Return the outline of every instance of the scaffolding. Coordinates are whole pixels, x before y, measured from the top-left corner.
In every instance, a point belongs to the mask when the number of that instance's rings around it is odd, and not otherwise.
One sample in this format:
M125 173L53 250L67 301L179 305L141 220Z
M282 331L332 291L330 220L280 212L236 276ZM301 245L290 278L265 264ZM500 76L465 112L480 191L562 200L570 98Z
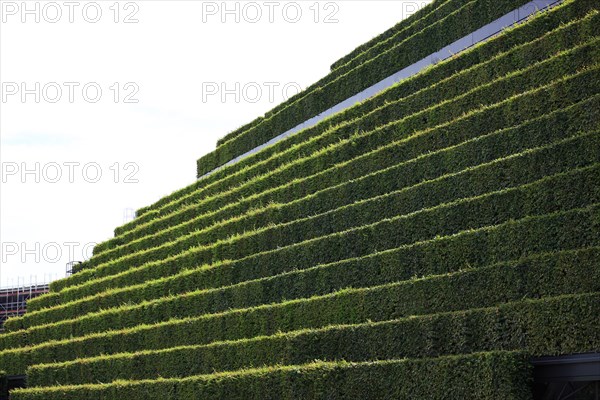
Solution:
M45 283L46 284L25 285L0 289L0 331L4 329L4 322L9 318L23 315L26 311L26 306L28 300L49 292L49 284Z

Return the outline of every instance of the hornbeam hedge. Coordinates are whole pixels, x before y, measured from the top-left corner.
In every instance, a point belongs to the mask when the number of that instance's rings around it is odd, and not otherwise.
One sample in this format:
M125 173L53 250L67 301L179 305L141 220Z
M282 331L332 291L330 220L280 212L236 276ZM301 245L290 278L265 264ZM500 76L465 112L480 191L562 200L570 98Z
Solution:
M570 25L570 21L582 18L591 10L596 13L597 3L592 0L568 0L551 11L537 15L526 24L519 25L488 41L484 42L417 75L401 82L366 102L361 103L327 119L316 126L302 131L286 139L217 172L189 186L163 198L151 206L138 210L138 216L150 212L146 218L153 218L164 205L170 204L174 206L188 194L218 181L232 179L239 183L239 177L255 168L260 167L266 162L311 138L334 126L364 115L390 101L403 97L408 93L417 91L490 59L502 52L510 51L514 47L534 41L565 24ZM100 253L109 243L102 243L95 249ZM128 228L129 224L115 230L118 235ZM579 38L579 32L561 39L568 42L568 37ZM280 164L270 164L269 170ZM300 149L295 148L295 154ZM554 44L562 41L553 41Z
M381 132L389 130L390 126L398 130L406 129L408 130L423 129L446 122L482 105L494 104L504 98L521 93L527 88L534 88L543 84L550 77L536 75L536 71L546 71L546 65L535 68L522 70L510 70L509 75L491 81L483 76L479 86L469 86L473 79L467 80L454 86L454 90L441 93L440 96L433 96L438 103L431 104L431 93L419 94L387 104L366 117L367 124L360 126L353 124L347 124L328 132L326 136L336 136L334 144L315 147L316 152L302 158L297 157L292 161L262 175L254 176L239 185L207 195L204 191L186 197L186 203L197 205L199 201L206 210L213 210L232 200L246 197L265 187L277 179L281 185L286 181L281 178L281 172L297 171L294 178L300 178L314 170L315 164L323 169L334 165L347 159L332 156L333 149L353 144L352 153L346 156L361 154L373 148L369 147L360 148L353 138L358 135L363 136L380 135L378 146L384 144L385 137L381 137ZM571 66L562 56L555 65L549 67L547 73L552 74L556 67ZM127 226L137 228L145 224L155 222L142 217ZM166 207L161 211L172 214L178 212L182 204L178 204L178 208ZM557 77L568 74L576 70L565 68ZM588 52L582 57L589 61L593 55ZM572 64L581 65L585 60L574 60ZM215 206L211 201L218 201ZM422 115L428 115L427 119ZM345 139L340 143L340 139Z
M568 116L583 115L573 111L577 107L595 114L594 103L583 102L574 107L555 112L553 117L544 121L545 128L534 130L527 123L523 128L504 131L510 136L501 135L502 131L489 137L498 139L485 144L486 138L481 138L478 144L479 154L497 155L491 150L482 153L482 149L502 150L502 144L515 143L515 139L519 138L523 144L531 146L529 150L458 171L429 180L425 180L416 185L403 188L396 188L403 183L396 178L396 169L372 175L356 181L348 188L332 188L333 196L329 196L319 202L330 208L336 205L334 199L342 198L347 193L361 194L370 191L377 193L377 183L388 190L400 190L395 196L399 201L393 207L400 213L414 212L423 207L431 207L452 199L479 195L486 192L499 189L497 181L506 188L542 178L543 174L552 175L567 169L577 168L592 163L600 161L600 156L591 152L582 152L580 158L569 155L577 151L571 140L538 148L533 147L534 142L528 142L527 134L542 134L550 138L557 132L568 137L574 134L569 131L575 126L579 129L583 128L584 121L578 120L579 126L575 125ZM39 301L28 304L30 311L24 318L37 318L40 314L41 306L52 307L66 302L65 307L71 306L72 312L92 310L88 307L113 305L117 302L139 301L142 284L103 294L94 295L68 289L60 293L52 293L44 297L44 302ZM182 282L177 286L169 285L167 292L176 293L188 290L186 283ZM542 170L538 166L549 160L547 167ZM148 296L152 291L144 290ZM600 108L600 100L595 105ZM475 150L470 153L478 154ZM84 287L90 289L89 284ZM57 311L64 307L57 307Z
M600 181L600 154L598 165L553 176L547 176L536 182L495 191L469 198L458 195L448 203L441 201L441 205L419 210L418 197L413 195L406 196L405 191L376 198L372 201L358 203L345 207L335 214L329 213L322 222L316 217L309 218L309 228L315 231L322 229L321 235L341 230L352 221L358 226L396 215L406 215L404 225L396 228L408 237L398 245L419 241L434 234L447 235L457 230L473 229L481 226L497 224L505 219L547 213L561 209L578 208L587 204L600 202L600 188L596 189L594 183ZM136 299L132 294L132 290L128 290L125 296L111 298L110 294L104 293L85 302L79 301L27 314L19 320L21 329L72 318L77 316L93 312L101 308L119 305L122 300L132 302ZM457 218L456 213L468 214L470 207L480 207L479 215L470 219L462 218L460 223L445 225L447 220ZM492 178L504 174L507 187L515 184L508 179L512 170L505 169L491 174ZM292 238L299 234L294 229L277 234L271 232L270 237ZM431 222L427 230L419 229L421 237L410 236L410 232L425 223L424 218ZM447 185L437 192L446 196L451 192ZM538 170L538 163L529 168ZM140 290L145 294L146 288L141 286ZM14 321L8 328L14 330ZM295 228L302 232L302 225ZM410 211L411 205L412 199L414 211ZM462 187L471 187L467 183ZM488 213L493 212L493 219ZM433 198L434 193L428 193ZM566 157L571 159L572 155Z
M169 234L171 238L175 236L180 236L185 233L189 233L205 226L189 221L160 232L159 235L148 235L140 237L140 233L134 230L115 238L108 242L106 251L96 254L86 265L88 268L132 252L147 248L153 245L155 246L166 242L166 240L161 240L163 234ZM595 41L576 48L556 58L552 58L550 63L556 63L565 62L565 58L577 58L576 54L583 58L593 59L595 50L593 49L599 46ZM537 57L519 57L511 52L511 56L506 55L503 58L514 60L524 58L537 60ZM348 136L345 132L351 132L352 130L344 129L334 131L336 136L340 138ZM547 43L563 43L565 42L550 34ZM567 27L563 27L560 31L572 38L574 32ZM498 74L505 70L499 64L494 64L493 70ZM531 47L538 42L526 45L526 53L530 55L532 51ZM456 86L456 90L466 89L465 82ZM469 74L465 70L464 74L469 76L468 81L473 82L475 79L473 75ZM211 191L202 190L203 196L207 196ZM181 229L173 229L184 224L186 225ZM361 129L367 129L372 128L363 125ZM199 221L201 217L207 218L203 215L194 219ZM538 68L543 68L547 65L543 63ZM574 65L582 61L573 61ZM596 22L600 24L600 16ZM580 24L570 25L580 27ZM453 77L457 77L463 74L458 74ZM118 242L120 247L115 247ZM209 221L214 220L214 218L210 218Z
M110 384L102 384L75 386L60 386L49 388L32 388L13 392L14 400L117 400L142 397L147 400L174 398L185 400L212 397L245 400L252 398L275 400L300 398L315 399L382 398L406 399L425 398L436 400L488 400L499 393L513 400L531 399L530 383L531 374L526 355L520 352L490 352L458 356L451 356L432 359L371 361L362 363L334 362L313 362L307 365L267 367L239 371L232 373L216 373L209 375L176 379L161 379L145 381L121 381Z
M390 29L356 48L350 53L340 59L331 65L331 70L338 72L349 70L361 63L377 57L381 53L404 41L410 34L415 32L415 28L427 22L434 23L438 20L442 19L466 4L464 1L436 0L416 12L413 18L408 18L404 19ZM221 145L223 141L218 141L217 146Z
M584 97L598 91L596 86L600 86L600 82L597 65L560 81L555 84L532 91L530 95L540 102L552 104L557 102L564 101L564 97ZM85 270L69 278L59 281L53 286L53 290L58 290L62 287L76 283L81 283L93 277L100 277L120 272L118 268L111 268L110 264L103 267ZM532 104L532 99L523 94L500 103L512 108L509 117L514 120L523 114L522 118L529 116L532 106L539 105L537 101ZM334 183L323 177L324 173L317 174L312 177L315 185L328 183L332 185L344 179L353 179L356 172L351 170L350 177L343 173L343 169L349 169L350 162L335 168ZM354 159L355 163L361 160L361 164L367 166L367 172L375 167L366 164L364 158L372 153ZM384 150L392 148L393 144L374 151L378 155L382 154ZM379 162L376 167L386 166L385 161L372 157ZM513 110L518 103L525 103L525 100L529 100L528 104ZM311 193L306 188L311 186L303 182L303 190L308 191L305 195ZM497 109L500 105L485 108L486 111ZM563 93L558 95L547 93L555 90ZM295 192L289 188L285 192L288 196ZM494 126L492 121L488 120L485 126ZM251 186L267 185L265 183L257 182ZM354 142L359 142L366 137L359 137ZM391 157L387 162L393 161L396 157ZM502 119L507 118L506 114L502 114ZM369 137L370 141L376 138ZM466 115L463 119L468 118Z
M0 342L0 391L4 390L7 375L26 375L29 388L12 391L11 398L20 400L87 399L345 399L352 398L449 399L532 398L530 357L600 351L600 121L600 4L595 0L567 1L408 79L362 102L138 211L136 220L115 230L116 237L96 247L94 256L75 275L51 285L51 293L28 302L28 314L7 321ZM297 96L223 139L206 162L218 165L439 48L528 0L439 0L335 63L331 74Z
M168 259L160 262L156 262L130 269L119 274L93 280L85 284L68 288L62 292L50 298L56 305L56 300L70 301L96 293L112 287L127 286L173 274L179 271L191 268L199 267L208 269L195 262L192 256L189 257L189 263L184 263L184 254L176 259ZM597 149L598 134L593 132L586 135L566 139L562 145L554 146L538 154L534 151L532 160L539 159L538 165L571 165L575 166L597 161L598 153L593 149ZM458 157L454 159L459 163L459 169L448 168L447 160L452 160L441 153L438 158L442 161L439 167L441 171L437 173L431 173L431 169L435 164L423 164L425 168L422 172L412 167L411 174L399 175L410 179L417 178L415 183L429 179L434 179L447 173L457 172L469 166L460 164L464 158ZM240 264L252 262L253 258L236 262L222 262L214 265ZM527 162L517 160L515 166L522 168L526 166ZM572 154L572 161L566 161L560 154ZM507 146L519 142L505 141ZM543 164L547 160L553 160L554 163ZM536 131L544 136L546 131ZM521 132L536 132L526 129ZM514 131L515 135L522 131ZM546 167L551 171L554 167ZM540 127L550 126L544 124ZM263 256L269 256L268 252ZM527 160L528 156L522 159Z
M259 123L246 130L242 129L235 131L223 138L222 143L216 150L199 159L197 164L199 177L240 155L305 121L400 70L476 30L487 23L492 21L528 2L528 0L497 0L491 4L488 0L472 0L451 14L435 23L423 26L421 30L392 48L380 54L375 58L360 64L350 71L339 74L334 71L326 77L274 109Z
M452 80L454 75L459 75L474 68L478 64L485 62L491 62L502 52L520 51L519 47L533 41L525 58L530 58L531 62L540 61L552 54L568 47L568 43L575 44L594 35L594 30L586 27L584 22L583 27L578 24L579 28L569 25L564 29L573 30L567 36L548 41L544 40L545 45L536 44L539 35L550 35L543 30L548 26L540 27L538 31L531 32L525 28L520 28L506 35L514 35L519 42L508 41L504 39L504 35L499 38L478 47L457 58L429 70L415 77L399 83L394 87L370 100L341 113L319 124L315 127L307 129L264 151L250 158L246 164L243 160L239 165L245 164L249 168L243 168L241 176L234 176L236 182L240 183L247 179L243 177L260 167L266 172L283 164L279 161L271 160L268 167L257 162L272 155L277 157L281 151L288 149L293 144L302 144L309 139L339 125L345 126L353 120L361 121L362 117L384 106L391 101L393 102L420 91L441 81ZM177 200L164 205L160 210L154 210L163 214L193 200L177 192ZM298 158L298 153L303 147L294 146L294 155L281 154L289 161ZM139 222L135 221L117 229L116 234L121 234L135 226ZM236 170L237 166L227 168L227 173L220 177L225 181L231 181L232 170ZM330 142L324 142L320 139L319 145L311 141L311 148L321 148ZM138 217L140 222L156 217L156 213ZM551 20L552 24L556 24L561 32L560 20ZM500 71L511 67L501 63L498 67ZM197 185L203 186L208 180L202 179ZM519 57L515 57L514 63L523 63ZM196 184L189 187L196 188ZM562 46L563 41L567 47Z
M535 76L535 71L544 71L544 68L534 69L533 74L519 73L507 82L502 79L494 85L490 84L480 87L449 102L443 102L433 107L365 133L353 135L310 156L296 160L264 175L257 176L241 185L202 199L197 199L196 203L187 206L159 219L144 223L140 220L133 239L152 234L161 229L166 229L184 222L199 211L211 212L258 193L262 190L268 189L272 191L274 186L288 184L292 180L308 177L324 169L328 169L387 143L392 139L408 135L412 132L433 127L446 123L462 116L470 110L477 110L473 103L478 104L491 105L513 95L521 94L525 88L534 88L548 81L549 76ZM561 66L556 70L548 69L547 74L560 73ZM572 62L580 66L586 63L581 60ZM584 59L595 55L591 54L584 55Z
M319 329L309 329L229 342L214 342L207 345L179 347L156 351L146 351L130 354L120 354L31 367L27 372L32 386L48 386L67 381L73 384L94 383L99 375L109 382L116 380L142 380L159 376L165 378L209 374L214 371L229 371L265 365L295 365L308 363L316 359L359 362L381 359L421 358L499 350L521 350L533 355L563 354L592 351L600 349L600 332L597 328L597 319L600 314L600 294L586 293L510 303L496 307L421 316L414 316L393 320L347 325L332 325Z
M395 37L400 41L408 38L421 30L429 24L436 23L438 19L442 19L471 1L472 0L456 0L452 1L446 0L440 0L432 4L417 12L413 18L403 20L395 27L389 30L388 32L395 29ZM217 141L218 146L249 129L254 127L262 122L265 118L257 118ZM271 115L282 108L280 104L266 114ZM336 76L340 74L336 70ZM383 43L373 43L381 45ZM434 18L435 15L439 18ZM285 107L285 102L282 106Z
M407 280L415 276L437 275L459 270L465 266L475 268L545 252L557 251L597 246L600 242L600 208L593 206L588 208L506 222L502 225L464 232L448 237L435 239L373 254L365 257L324 265L307 272L307 276L317 275L316 280L332 279L342 271L346 271L350 280L359 273L364 276L358 285L370 286L388 282ZM113 352L135 351L143 343L145 349L164 348L166 338L170 337L184 344L223 339L236 339L245 334L261 335L260 329L279 330L289 322L305 320L301 318L288 320L289 314L282 314L281 320L273 320L273 312L263 313L266 323L258 323L246 313L263 309L259 307L248 310L194 318L174 319L152 325L139 325L128 329L107 332L112 326L135 316L124 313L113 313L111 318L95 321L88 325L54 324L51 329L41 328L39 336L35 337L36 330L31 328L25 337L31 342L47 342L29 347L8 349L0 352L0 364L10 366L16 370L38 363L36 358L45 355L48 360L64 360ZM51 339L57 335L64 339L79 334L72 329L97 329L97 333L56 342ZM229 317L209 329L207 325L214 318L220 319L221 315ZM172 317L177 310L171 310L172 314L161 316L165 320ZM209 334L212 330L217 336L212 338ZM181 306L189 305L182 302Z

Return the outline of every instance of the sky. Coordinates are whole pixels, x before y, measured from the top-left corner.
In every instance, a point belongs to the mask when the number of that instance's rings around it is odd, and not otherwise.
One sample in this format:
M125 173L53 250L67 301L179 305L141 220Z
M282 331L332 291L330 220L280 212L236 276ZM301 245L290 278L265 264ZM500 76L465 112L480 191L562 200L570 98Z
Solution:
M89 259L94 244L112 238L114 228L130 219L133 211L195 181L195 160L214 149L218 139L255 118L328 74L331 63L426 5L426 1L397 1L352 0L336 1L173 1L151 0L125 1L0 1L0 251L0 287L46 282L64 277L66 262Z

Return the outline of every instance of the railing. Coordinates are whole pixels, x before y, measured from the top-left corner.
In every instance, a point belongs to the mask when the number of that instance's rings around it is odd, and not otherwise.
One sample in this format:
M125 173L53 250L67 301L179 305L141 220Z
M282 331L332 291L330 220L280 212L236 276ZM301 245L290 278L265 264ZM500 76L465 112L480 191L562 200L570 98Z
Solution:
M66 276L69 276L73 274L74 273L78 272L79 268L78 267L83 263L80 261L71 261L66 264Z

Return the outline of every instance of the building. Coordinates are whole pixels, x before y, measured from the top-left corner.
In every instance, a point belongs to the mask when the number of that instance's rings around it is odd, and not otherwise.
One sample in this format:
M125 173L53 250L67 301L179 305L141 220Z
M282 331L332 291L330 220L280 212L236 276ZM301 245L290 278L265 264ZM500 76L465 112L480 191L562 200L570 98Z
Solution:
M4 330L4 323L8 318L21 316L26 312L27 306L27 301L46 293L49 291L49 284L43 284L42 285L24 286L0 289L0 331Z
M51 292L28 303L32 312L6 322L11 334L0 335L0 368L10 376L27 376L27 387L10 393L14 400L109 400L278 399L529 400L599 399L600 393L600 4L599 0L437 0L333 64L329 73L306 91L221 139L214 151L197 160L198 181L137 211L135 219L115 229L115 237L95 247L93 257L79 265L71 276L53 283Z

